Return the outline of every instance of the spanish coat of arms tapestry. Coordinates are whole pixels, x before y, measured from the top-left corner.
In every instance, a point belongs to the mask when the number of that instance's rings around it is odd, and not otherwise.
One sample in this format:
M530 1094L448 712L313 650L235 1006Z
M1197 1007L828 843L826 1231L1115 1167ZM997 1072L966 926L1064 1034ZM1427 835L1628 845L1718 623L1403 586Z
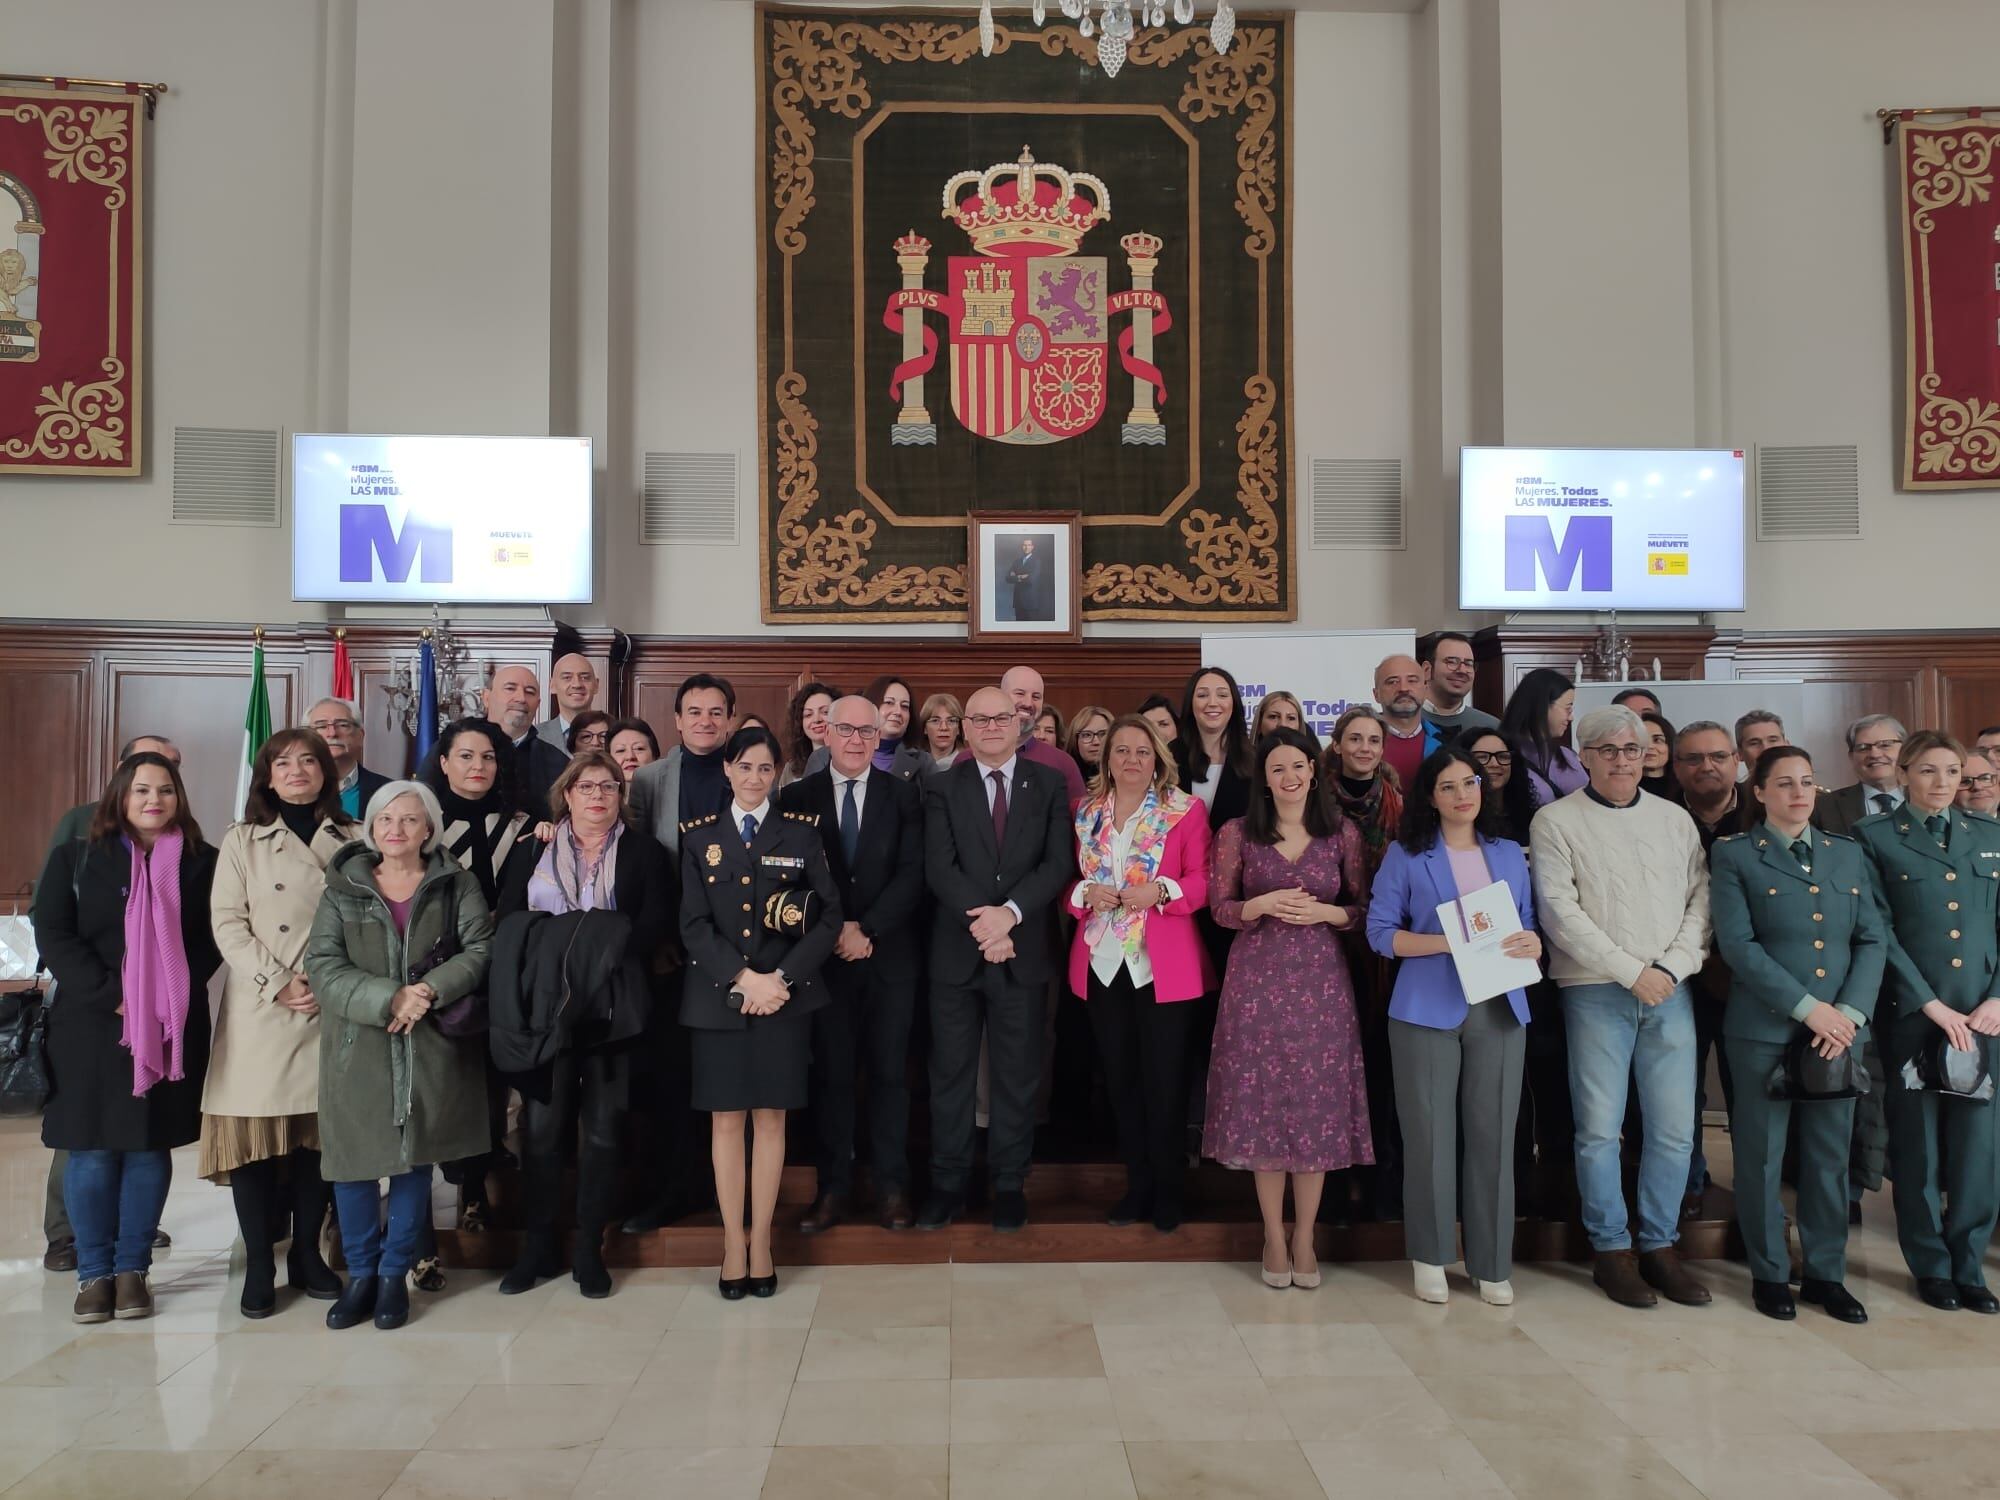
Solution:
M1085 619L1275 619L1293 618L1288 19L1246 16L1225 52L1199 27L1139 31L1115 79L1100 71L1096 38L1056 15L1038 28L1026 13L997 17L989 56L974 18L761 6L759 262L762 608L767 623L964 620L967 607L965 516L976 511L1081 513L1080 591Z

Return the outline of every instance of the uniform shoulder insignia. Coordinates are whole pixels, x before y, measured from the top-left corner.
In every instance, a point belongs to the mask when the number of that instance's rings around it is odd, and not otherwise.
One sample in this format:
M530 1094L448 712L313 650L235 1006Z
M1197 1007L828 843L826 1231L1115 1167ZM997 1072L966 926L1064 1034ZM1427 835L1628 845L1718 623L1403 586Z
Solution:
M812 827L816 828L819 821L819 815L815 813L795 811L787 811L783 814L787 819L805 824Z
M683 821L679 825L680 831L684 833L718 821L719 814L710 814L700 817Z
M1715 840L1715 844L1728 844L1738 842L1748 838L1748 834L1740 832L1721 836Z
M1859 842L1850 834L1845 834L1822 830L1818 833L1823 843L1836 842L1852 843Z

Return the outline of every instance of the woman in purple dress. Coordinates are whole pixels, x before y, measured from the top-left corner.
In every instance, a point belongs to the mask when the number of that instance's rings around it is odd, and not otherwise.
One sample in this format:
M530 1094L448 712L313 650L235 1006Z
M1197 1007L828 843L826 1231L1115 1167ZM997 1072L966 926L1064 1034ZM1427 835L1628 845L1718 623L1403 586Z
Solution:
M1312 1238L1325 1172L1374 1163L1353 984L1339 933L1364 924L1368 889L1362 836L1319 786L1311 744L1301 732L1281 728L1258 742L1250 811L1222 827L1214 846L1211 905L1218 924L1239 933L1230 949L1208 1080L1204 1153L1228 1167L1253 1171L1264 1225L1263 1279L1272 1287L1316 1287L1320 1280ZM1283 1211L1287 1176L1292 1184L1296 1220L1288 1240Z

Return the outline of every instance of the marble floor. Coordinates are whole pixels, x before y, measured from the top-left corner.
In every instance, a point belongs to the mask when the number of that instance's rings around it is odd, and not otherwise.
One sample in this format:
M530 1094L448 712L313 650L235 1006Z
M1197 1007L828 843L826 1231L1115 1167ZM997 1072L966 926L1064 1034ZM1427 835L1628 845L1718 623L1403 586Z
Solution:
M490 1275L455 1273L442 1297L418 1295L406 1330L327 1332L323 1304L288 1300L265 1322L241 1320L228 1195L197 1180L186 1152L164 1220L176 1244L155 1269L158 1317L82 1329L68 1321L74 1282L39 1270L43 1156L31 1121L0 1121L0 1491L9 1500L269 1500L639 1500L899 1500L903 1497L1260 1500L1296 1497L1677 1497L1744 1500L1991 1496L2000 1470L2000 1319L1928 1311L1913 1299L1879 1198L1856 1236L1852 1282L1874 1321L1849 1329L1808 1308L1788 1327L1755 1316L1741 1264L1700 1264L1718 1298L1709 1309L1617 1310L1576 1266L1522 1268L1512 1309L1488 1308L1457 1278L1448 1308L1413 1301L1402 1264L1330 1267L1320 1290L1267 1291L1252 1264L856 1267L784 1272L776 1299L724 1305L708 1272L623 1272L611 1300L586 1303L567 1280L501 1299Z

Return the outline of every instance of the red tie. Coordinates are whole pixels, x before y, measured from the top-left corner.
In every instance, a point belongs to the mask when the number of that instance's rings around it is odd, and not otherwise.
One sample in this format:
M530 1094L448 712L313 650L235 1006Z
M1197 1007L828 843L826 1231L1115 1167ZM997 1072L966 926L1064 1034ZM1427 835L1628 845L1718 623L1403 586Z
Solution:
M988 773L993 784L994 792L991 811L996 848L1004 846L1008 806L1004 774L997 768Z

